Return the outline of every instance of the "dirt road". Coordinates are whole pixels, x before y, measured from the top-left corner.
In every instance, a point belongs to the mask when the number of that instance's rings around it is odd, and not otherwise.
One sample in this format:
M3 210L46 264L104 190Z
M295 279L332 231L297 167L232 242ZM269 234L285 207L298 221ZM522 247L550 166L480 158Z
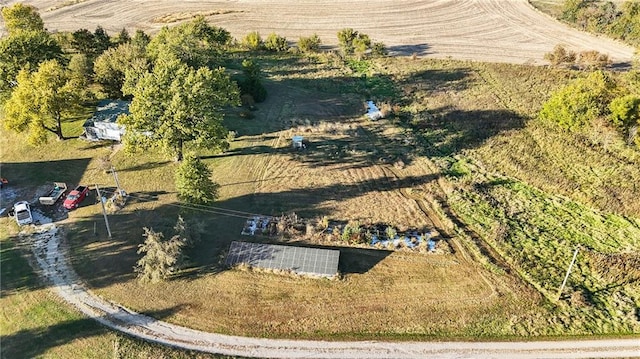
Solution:
M151 33L168 24L166 16L186 18L199 12L205 13L211 23L226 29L238 40L251 31L259 31L265 38L271 31L295 41L300 37L318 34L325 45L333 46L337 44L337 31L349 27L369 35L373 40L384 42L395 56L415 54L426 57L497 62L544 64L543 56L559 43L575 51L594 50L608 54L616 62L629 62L633 55L633 48L611 40L590 35L570 28L537 11L525 0L405 0L401 3L395 0L256 0L214 1L210 0L188 1L162 0L91 0L63 6L70 1L54 0L29 0L21 1L38 7L49 30L76 30L81 27L92 29L100 25L113 34L124 27L130 30L139 28ZM18 1L8 0L7 5Z
M87 316L110 328L150 341L187 349L247 357L292 358L331 358L354 359L397 358L458 358L462 357L485 358L571 358L610 357L640 357L640 340L635 339L538 342L382 342L372 341L340 342L262 339L223 335L199 331L160 321L137 313L98 297L85 288L69 264L56 226L52 222L37 226L35 233L26 237L32 247L42 274L51 284L55 292Z

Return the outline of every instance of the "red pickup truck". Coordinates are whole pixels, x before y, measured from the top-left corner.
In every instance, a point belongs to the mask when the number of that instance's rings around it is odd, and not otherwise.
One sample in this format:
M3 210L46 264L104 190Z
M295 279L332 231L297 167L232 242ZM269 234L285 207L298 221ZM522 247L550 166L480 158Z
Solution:
M81 202L85 199L89 192L89 186L78 186L68 194L63 204L66 209L74 209L78 207Z

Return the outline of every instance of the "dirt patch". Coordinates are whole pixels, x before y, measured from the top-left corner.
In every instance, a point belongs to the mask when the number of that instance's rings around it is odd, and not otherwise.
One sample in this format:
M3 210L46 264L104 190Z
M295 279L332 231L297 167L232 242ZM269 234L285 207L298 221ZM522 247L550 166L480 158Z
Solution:
M55 8L57 2L49 0L32 0L23 2L39 7L48 30L76 30L81 27L92 29L100 25L113 34L124 28L155 32L165 25L153 21L159 18L185 18L179 14L189 14L215 12L207 18L215 25L225 28L236 38L241 38L251 31L258 31L264 36L274 32L293 41L317 33L325 45L334 47L337 43L336 33L340 30L349 27L367 34L373 39L385 43L393 55L416 55L437 58L450 58L494 62L542 64L544 54L551 51L555 45L562 44L574 51L596 50L609 55L617 63L628 63L633 55L634 49L617 42L578 31L558 22L536 10L526 0L440 1L435 0L403 1L401 7L395 0L373 0L364 2L319 0L301 0L293 2L285 0L252 0L239 2L201 1L179 2L171 0L110 1L94 0L68 5L52 11L43 10ZM7 1L9 5L19 1Z

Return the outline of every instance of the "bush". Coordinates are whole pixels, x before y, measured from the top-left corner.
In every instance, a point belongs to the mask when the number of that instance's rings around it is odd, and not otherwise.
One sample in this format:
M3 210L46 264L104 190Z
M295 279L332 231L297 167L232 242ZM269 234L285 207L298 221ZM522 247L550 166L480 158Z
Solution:
M261 70L258 64L252 61L247 59L242 62L243 71L245 78L244 80L240 82L240 89L242 94L247 94L251 96L253 101L260 103L264 101L267 97L267 93L266 89L262 83L261 76Z
M263 48L263 41L258 31L253 31L248 34L244 37L242 41L242 45L246 48L250 50L259 50Z
M600 53L594 50L589 51L584 51L579 54L577 62L579 66L583 68L590 69L601 69L610 65L611 61L608 55Z
M559 44L555 46L553 51L544 55L544 59L550 62L551 66L557 66L562 64L566 64L570 65L574 63L576 59L576 52L566 50L563 45Z
M387 49L384 43L380 42L374 42L372 46L372 55L375 56L386 56L388 53Z
M354 50L353 41L358 37L358 32L351 28L347 28L340 30L337 34L339 45L345 55L353 54Z
M640 144L637 137L638 126L640 128L640 97L632 95L627 95L625 96L617 98L610 102L609 109L611 113L610 116L612 123L622 130L627 138L629 146L635 142Z
M276 52L285 52L289 50L289 45L287 39L278 35L272 32L267 38L264 44L264 48L269 51Z
M548 120L560 124L562 127L573 130L579 129L583 127L596 117L605 114L608 104L611 99L615 85L611 80L608 75L602 72L594 72L585 78L581 78L553 93L550 99L544 104L539 116L542 120Z
M309 37L300 37L297 45L299 50L304 53L315 52L319 52L321 43L321 41L317 34L315 34Z
M347 28L340 30L337 34L339 45L344 55L347 56L355 53L361 58L371 47L371 41L368 35L360 33L351 28Z

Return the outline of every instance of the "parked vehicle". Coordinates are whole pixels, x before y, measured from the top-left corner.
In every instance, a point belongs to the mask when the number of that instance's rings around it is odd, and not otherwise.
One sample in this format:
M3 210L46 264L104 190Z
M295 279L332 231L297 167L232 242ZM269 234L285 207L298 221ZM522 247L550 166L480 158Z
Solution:
M16 221L20 226L29 224L33 223L33 218L31 212L29 203L26 201L20 201L15 203L13 207L13 214Z
M66 183L58 182L54 182L54 185L47 195L39 198L39 202L44 205L53 205L63 196L67 189Z
M69 210L77 208L81 202L85 199L89 192L89 186L83 186L79 185L73 190L68 194L63 204L64 207Z

